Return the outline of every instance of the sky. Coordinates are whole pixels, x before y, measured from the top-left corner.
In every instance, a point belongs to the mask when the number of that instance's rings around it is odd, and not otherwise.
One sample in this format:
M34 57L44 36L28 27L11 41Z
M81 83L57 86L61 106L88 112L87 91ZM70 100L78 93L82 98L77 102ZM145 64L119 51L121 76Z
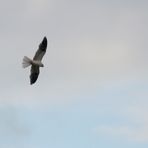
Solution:
M1 37L0 46L1 50L0 59L0 66L1 70L0 85L1 90L0 95L0 148L50 148L96 148L100 147L105 148L148 148L148 106L147 108L148 101L148 46L147 42L148 34L148 2L145 0L49 0L0 0L0 39ZM37 81L34 85L29 85L30 68L23 69L21 63L24 56L33 57L38 47L44 36L48 38L48 46L47 51L43 59L44 68L41 68L41 72Z

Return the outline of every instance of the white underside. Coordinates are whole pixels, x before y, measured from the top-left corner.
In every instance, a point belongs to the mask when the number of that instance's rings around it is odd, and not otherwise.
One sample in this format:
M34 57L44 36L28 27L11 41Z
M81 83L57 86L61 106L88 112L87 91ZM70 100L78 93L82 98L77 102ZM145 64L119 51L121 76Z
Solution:
M38 67L43 67L43 65L41 61L36 60L32 60L26 56L24 56L22 64L23 69L24 68L29 67L31 65L40 66Z

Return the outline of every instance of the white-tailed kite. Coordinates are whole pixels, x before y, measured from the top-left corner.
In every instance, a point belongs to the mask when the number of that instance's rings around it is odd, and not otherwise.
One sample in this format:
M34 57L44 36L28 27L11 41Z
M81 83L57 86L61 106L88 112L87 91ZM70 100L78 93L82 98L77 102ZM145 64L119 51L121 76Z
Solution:
M26 56L24 56L22 64L23 68L25 68L29 66L31 66L30 83L31 85L35 83L37 79L40 72L39 68L42 67L44 67L43 63L41 61L43 57L46 52L47 44L47 39L45 36L39 46L38 50L37 50L33 59L33 60L29 58Z

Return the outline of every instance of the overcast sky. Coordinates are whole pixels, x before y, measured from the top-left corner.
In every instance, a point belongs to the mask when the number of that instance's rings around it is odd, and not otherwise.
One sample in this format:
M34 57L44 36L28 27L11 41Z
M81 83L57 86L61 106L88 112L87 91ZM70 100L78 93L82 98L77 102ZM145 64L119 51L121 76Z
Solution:
M148 2L144 0L48 0L0 0L0 46L1 50L0 59L0 69L1 73L0 82L0 147L3 148L94 148L132 148L148 148L148 142L148 62ZM23 69L21 63L24 56L33 57L38 47L44 36L48 38L48 46L47 51L43 59L44 68L41 68L41 72L37 81L34 85L29 85L30 68Z

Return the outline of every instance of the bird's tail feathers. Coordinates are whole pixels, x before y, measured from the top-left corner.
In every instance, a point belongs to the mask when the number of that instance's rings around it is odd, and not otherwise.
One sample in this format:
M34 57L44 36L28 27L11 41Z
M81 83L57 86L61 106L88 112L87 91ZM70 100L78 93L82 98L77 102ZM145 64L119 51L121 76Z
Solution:
M31 65L32 61L31 59L26 56L24 56L22 64L23 68L25 68Z

